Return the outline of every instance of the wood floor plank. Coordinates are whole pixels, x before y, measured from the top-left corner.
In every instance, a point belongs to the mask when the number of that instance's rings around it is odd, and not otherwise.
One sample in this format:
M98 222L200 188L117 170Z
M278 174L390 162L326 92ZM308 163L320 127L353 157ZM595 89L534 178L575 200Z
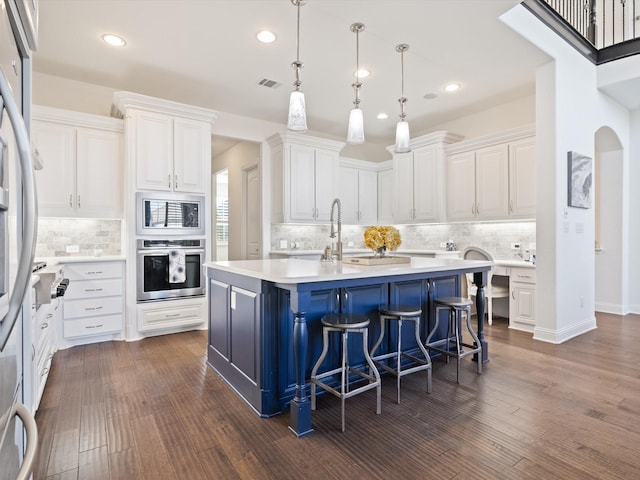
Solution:
M395 379L383 376L383 415L375 415L375 396L373 390L347 400L347 431L340 432L340 401L326 394L318 398L318 410L313 413L314 434L298 440L288 429L288 413L262 420L206 363L206 330L154 337L135 342L106 342L57 352L38 415L40 451L33 478L192 479L389 479L527 479L600 480L637 478L640 467L640 359L636 354L640 336L640 316L597 315L598 328L558 346L533 340L530 334L509 329L507 320L494 317L494 325L485 329L491 357L480 376L469 358L462 361L460 384L456 383L455 362L433 361L433 394L426 394L423 374L410 375L402 379L402 404L395 404Z

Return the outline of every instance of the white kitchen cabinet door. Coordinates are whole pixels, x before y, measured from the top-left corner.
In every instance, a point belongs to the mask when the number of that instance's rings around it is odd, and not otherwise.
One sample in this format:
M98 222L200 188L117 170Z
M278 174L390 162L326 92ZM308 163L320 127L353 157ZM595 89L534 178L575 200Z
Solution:
M510 197L509 204L510 215L520 217L535 218L537 202L537 192L536 187L537 183L536 168L536 151L534 138L529 138L519 141L510 143L509 148Z
M413 151L413 188L414 206L413 221L422 222L437 221L437 195L438 189L436 161L436 146L423 147Z
M171 191L173 184L173 125L172 118L166 115L143 111L136 111L135 116L135 132L128 132L134 143L137 176L136 181L137 188L143 190L152 190Z
M341 201L342 213L342 222L348 224L359 224L359 169L348 167L339 167L339 197Z
M38 192L38 198L39 216L68 216L73 215L75 204L75 161L76 153L75 128L71 126L47 122L33 121L32 128L32 141L40 153L44 166L42 170L36 170L35 175Z
M453 155L448 158L447 167L447 211L449 220L456 220L471 219L475 218L475 194L476 185L475 162L475 152L471 151Z
M321 222L328 222L330 219L330 213L333 200L337 197L338 187L337 189L336 181L339 158L338 152L315 148L315 199L316 215L315 220Z
M121 134L112 132L80 128L77 130L76 187L77 194L76 211L78 216L110 218L120 218L122 214L122 187Z
M413 191L414 179L414 170L413 153L407 153L394 155L395 192L396 190L394 213L393 218L395 223L409 223L413 221L414 215L414 195Z
M206 162L210 162L211 152L211 129L209 123L181 118L176 118L173 123L174 135L173 190L179 192L204 193L205 168Z
M508 168L508 145L504 144L482 149L476 151L476 215L478 219L499 218L504 218L508 216L509 181Z
M359 214L358 223L362 225L376 225L378 212L377 209L377 197L378 191L377 172L369 170L360 170L358 180L358 198Z
M393 169L385 169L387 170L382 170L377 173L377 222L373 222L371 223L386 224L391 224L394 222L393 213L393 199L395 198L394 177Z
M289 146L290 150L290 159L289 163L290 171L289 185L288 185L290 197L290 219L293 221L314 221L316 217L315 188L315 149L312 147L302 146L293 144Z
M377 172L370 170L362 170L357 168L347 167L340 167L339 172L339 180L340 188L339 197L341 201L342 213L342 223L357 225L374 225L377 221Z

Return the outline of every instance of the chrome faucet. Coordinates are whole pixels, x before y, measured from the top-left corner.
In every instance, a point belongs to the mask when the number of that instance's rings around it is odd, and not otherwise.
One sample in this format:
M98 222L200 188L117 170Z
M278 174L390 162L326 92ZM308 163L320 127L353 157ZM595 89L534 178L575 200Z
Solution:
M341 237L341 203L338 197L333 200L331 208L330 219L331 225L330 238L335 238L337 233L337 241L336 248L331 251L333 257L335 255L337 260L341 262L343 254L343 249ZM337 204L337 211L338 209L337 218L337 232L334 225L334 208Z

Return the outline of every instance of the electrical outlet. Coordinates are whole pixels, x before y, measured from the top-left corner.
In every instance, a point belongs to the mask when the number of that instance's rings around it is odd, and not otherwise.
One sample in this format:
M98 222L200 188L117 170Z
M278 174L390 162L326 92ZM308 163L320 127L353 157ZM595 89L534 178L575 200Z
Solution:
M440 242L440 248L446 248L446 242Z
M66 253L79 253L79 246L77 245L66 245L66 249L65 247Z
M354 246L354 242L353 241L349 241L348 243L347 241L347 245L348 247L352 247Z
M280 248L282 249L286 249L288 246L288 241L286 240L280 240Z
M520 247L521 249L520 243L511 243L511 249L514 250L520 250Z

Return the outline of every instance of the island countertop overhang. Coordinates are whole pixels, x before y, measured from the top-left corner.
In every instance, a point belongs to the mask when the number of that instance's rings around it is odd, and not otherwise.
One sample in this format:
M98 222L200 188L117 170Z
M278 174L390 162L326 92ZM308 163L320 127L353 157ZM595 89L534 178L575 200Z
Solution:
M268 259L206 262L203 267L210 269L236 274L280 284L293 284L335 281L339 280L390 277L404 275L446 272L451 272L459 269L469 273L476 271L482 271L493 266L493 262L481 260L469 260L450 258L429 258L411 257L410 263L367 266L337 262L327 262L296 259Z

